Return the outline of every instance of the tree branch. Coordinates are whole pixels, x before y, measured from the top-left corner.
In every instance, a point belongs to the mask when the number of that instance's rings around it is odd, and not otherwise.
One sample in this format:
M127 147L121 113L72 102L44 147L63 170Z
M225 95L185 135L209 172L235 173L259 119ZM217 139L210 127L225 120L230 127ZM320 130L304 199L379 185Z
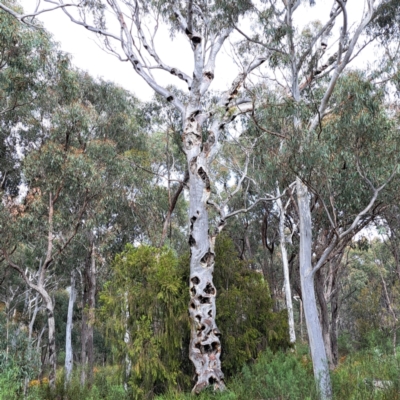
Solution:
M368 205L358 214L349 228L338 235L334 241L326 248L321 257L313 269L311 274L315 274L323 265L339 241L343 239L347 235L353 232L357 226L363 216L369 212L373 206L378 196L380 191L393 179L396 174L398 169L398 165L396 165L392 173L388 179L379 187L375 188L369 180L365 176L360 174L367 182L373 189L373 195Z
M78 5L69 3L67 4L61 4L54 7L37 11L33 13L27 14L20 14L15 11L9 7L1 3L0 4L0 9L1 9L11 15L19 21L25 24L33 27L38 28L39 27L29 22L25 21L26 18L33 18L43 13L53 11L57 9L69 7L79 7Z
M189 180L189 174L186 170L185 175L183 181L180 182L179 186L172 199L171 202L167 215L164 222L163 227L162 235L160 240L159 247L163 247L167 233L168 227L168 225L170 222L172 214L176 206L178 200L184 188Z

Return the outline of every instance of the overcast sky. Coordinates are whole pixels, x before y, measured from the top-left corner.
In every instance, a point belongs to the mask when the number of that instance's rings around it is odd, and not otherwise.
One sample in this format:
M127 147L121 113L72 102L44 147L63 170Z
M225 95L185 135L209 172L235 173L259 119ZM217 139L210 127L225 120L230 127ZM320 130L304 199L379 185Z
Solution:
M143 80L135 73L130 63L118 61L118 59L102 50L100 43L94 34L82 27L73 24L62 11L58 10L43 14L39 17L47 30L51 32L56 41L60 43L61 49L72 56L73 63L76 67L89 72L92 76L99 77L112 81L131 91L142 100L148 100L153 96L153 92ZM185 38L179 35L171 42L168 31L165 27L160 27L157 42L160 56L167 64L178 67L191 76L193 63L190 47ZM222 90L228 87L238 72L238 67L232 63L230 56L231 52L229 42L224 47L217 61L215 77L211 88L215 90ZM303 25L314 20L328 21L332 0L317 0L317 5L311 8L308 1L303 2L300 10L296 12L299 23ZM162 85L174 84L186 90L183 82L164 72L158 72L157 78ZM348 9L349 19L356 14L361 14L364 1L360 0L348 0ZM36 0L20 0L26 11L32 11L36 5Z

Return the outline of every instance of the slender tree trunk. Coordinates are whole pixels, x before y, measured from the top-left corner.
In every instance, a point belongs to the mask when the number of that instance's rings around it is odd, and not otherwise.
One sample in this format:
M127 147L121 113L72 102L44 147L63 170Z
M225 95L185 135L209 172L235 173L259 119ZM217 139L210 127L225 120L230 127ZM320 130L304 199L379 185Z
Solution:
M331 297L331 345L332 361L335 368L338 364L339 360L338 345L338 333L337 328L339 313L339 290L334 290L334 291Z
M303 304L302 299L299 299L300 305L300 336L301 342L304 342L303 327Z
M81 276L82 286L82 310L81 333L81 375L80 380L81 386L85 386L86 382L87 355L86 349L87 339L88 315L87 305L88 301L88 286L86 282L86 272L88 261L88 259L86 259L84 270Z
M123 383L125 392L128 392L128 385L131 374L132 363L129 355L129 351L128 351L131 339L131 337L128 325L129 318L130 316L128 298L128 292L125 292L125 327L124 343L125 343L127 349L125 357L125 368L124 383Z
M72 323L73 317L73 309L76 295L75 288L75 271L72 271L71 276L71 282L69 299L68 308L67 320L66 331L66 347L65 370L65 379L67 384L70 380L73 367L73 358L72 339L72 335L71 337L73 327Z
M387 288L387 286L381 271L380 270L380 274L384 291L386 302L393 319L393 339L392 344L393 342L393 347L394 355L396 355L396 347L397 337L396 333L397 323L397 319L396 314L392 306L392 304Z
M330 369L334 369L333 355L332 352L331 336L329 316L329 311L327 303L325 298L324 291L324 278L320 270L316 274L316 288L317 296L320 307L320 322L322 330L322 335L324 343L325 349L329 364Z
M93 344L93 329L95 305L96 283L96 270L94 244L93 237L90 237L90 250L86 259L85 268L83 275L83 311L82 318L81 341L81 359L82 363L81 378L81 385L85 385L87 382L90 386L93 382L94 353Z
M279 188L277 185L277 197L278 195L277 204L280 211L279 222L280 245L282 258L284 277L284 285L285 291L286 303L288 314L289 335L291 344L295 344L296 340L295 330L294 323L293 308L291 291L288 259L285 241L284 225L285 213L283 205L281 199L279 198L280 194Z
M39 335L38 336L38 337L36 345L36 351L38 352L40 351L41 341L44 333L46 329L46 327L44 326L41 331Z
M30 358L32 354L32 349L33 345L32 340L33 327L36 319L37 313L39 309L38 305L39 293L36 292L35 299L34 308L33 312L28 328L28 357ZM29 380L27 376L24 381L24 389L23 387L24 396L26 396Z
M93 384L94 355L93 330L95 319L95 306L96 284L96 269L95 248L92 242L91 260L88 280L89 284L88 309L88 316L89 314L88 323L87 348L88 370L88 380L89 386Z
M268 252L269 257L264 260L266 260L264 264L263 271L264 277L268 284L269 285L272 302L273 309L274 313L279 311L277 306L278 302L276 292L275 277L273 267L273 262L274 244L272 241L271 245L268 245L268 240L267 235L269 214L270 214L268 210L266 210L263 220L262 224L261 231L262 242L264 247Z
M40 276L38 284L36 285L29 281L26 275L21 268L17 265L13 263L8 260L11 267L18 271L27 284L38 293L39 293L42 298L47 314L48 318L48 362L50 367L49 378L49 384L51 388L55 388L56 372L56 355L55 332L54 306L54 302L44 286L44 273L42 269ZM39 338L38 342L40 342L41 334Z
M54 304L49 295L50 301L46 301L46 309L48 317L48 350L49 348L48 356L50 368L49 379L49 383L50 387L55 388L56 370L56 356L55 333L55 327L54 308Z
M300 274L303 304L313 365L314 375L318 385L321 399L326 400L332 398L332 394L328 362L318 317L318 311L316 306L316 302L314 284L314 276L312 268L311 256L312 246L312 231L311 214L307 188L298 177L296 182L298 202L300 226L300 251L299 255L300 267Z
M38 304L39 297L39 293L36 293L35 298L35 303L33 312L28 328L28 342L30 346L31 344L32 337L34 322L35 324L36 317L39 309Z
M7 296L5 304L6 318L6 360L8 360L9 350L9 305L8 296ZM8 290L7 293L8 295Z

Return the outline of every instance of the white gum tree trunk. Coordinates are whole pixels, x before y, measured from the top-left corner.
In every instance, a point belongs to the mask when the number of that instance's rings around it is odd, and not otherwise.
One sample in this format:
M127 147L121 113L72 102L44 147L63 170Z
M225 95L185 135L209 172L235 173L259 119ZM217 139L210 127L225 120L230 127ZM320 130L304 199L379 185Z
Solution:
M37 284L32 283L21 267L10 260L7 253L3 252L8 265L13 268L18 272L29 287L35 291L41 296L48 319L48 362L50 367L49 378L49 385L53 388L55 387L56 369L56 356L55 333L54 302L45 287L44 279L46 267L51 263L52 259L46 258L44 265L40 272ZM51 241L52 233L50 236L49 242Z
M76 295L75 286L75 271L72 271L71 276L71 284L69 296L68 311L67 317L66 334L66 346L65 369L65 379L67 384L70 381L73 367L73 360L72 337L72 330L73 326L72 322L73 318L73 309Z
M314 283L314 275L311 258L312 244L312 225L308 191L307 188L301 180L297 177L296 186L299 212L300 226L300 251L299 255L302 298L311 354L313 362L314 375L317 380L321 400L331 399L332 395L330 378L328 361L326 353L317 311Z
M213 5L206 11L192 0L184 2L170 1L165 2L173 14L174 22L178 27L177 32L183 33L190 45L194 64L193 73L189 76L176 66L172 67L166 64L159 55L152 35L157 31L160 10L150 2L107 0L99 0L98 4L105 5L94 11L91 3L72 0L67 8L61 0L54 0L51 9L60 8L72 22L100 35L105 38L105 48L122 60L130 62L135 72L159 95L168 101L182 116L183 124L182 137L189 170L190 233L189 242L191 251L190 270L190 292L191 298L189 306L191 325L190 358L194 364L196 372L196 381L193 391L198 392L211 383L215 389L224 389L224 384L220 361L221 347L218 329L215 322L216 310L215 303L216 291L212 278L214 266L214 243L216 234L221 230L225 223L224 207L217 207L221 217L221 221L215 232L209 232L207 209L207 203L210 193L209 167L212 159L216 155L220 139L219 134L236 116L253 110L253 101L240 93L241 88L248 75L266 61L271 56L268 52L256 57L239 71L237 76L232 82L231 88L221 95L217 104L211 104L203 111L201 105L203 103L211 83L214 79L217 55L234 28L221 26L220 30L214 28L220 13L213 11ZM171 89L160 84L151 72L155 68L162 70L187 84L188 90L186 98L177 97ZM14 11L0 1L0 8L14 16L21 22L25 22L25 16ZM39 6L29 17L41 14L43 9ZM209 122L208 132L201 132L205 121ZM149 16L153 12L156 22L152 27ZM106 20L109 30L96 22ZM97 18L91 18L93 12L98 12ZM203 141L203 135L208 137Z
M284 278L284 287L285 291L286 303L288 314L289 336L291 344L295 344L296 340L295 328L294 323L293 308L291 291L288 259L286 245L286 241L284 229L285 214L285 210L280 197L280 191L277 185L277 204L280 212L279 219L279 228L280 246L282 259Z
M207 204L210 194L210 179L208 175L209 154L207 145L201 151L201 125L196 121L196 117L188 115L183 137L184 147L189 168L189 194L190 204L189 208L190 228L189 242L191 255L190 260L190 297L189 312L191 323L191 336L189 352L189 357L194 365L197 379L193 391L197 393L210 384L216 389L221 389L225 388L220 358L221 352L220 333L215 322L216 312L216 289L213 283L214 261L215 257L214 248L215 237L210 236L209 230Z
M55 387L56 372L56 355L55 332L55 327L54 308L54 304L50 296L47 294L45 303L46 305L46 310L48 317L48 347L49 351L48 358L50 367L49 378L49 383L50 387Z
M60 255L75 236L78 230L79 224L77 224L63 246L53 253L53 239L54 241L53 226L54 205L61 190L61 187L54 197L51 192L49 195L48 222L48 233L46 257L43 264L40 262L37 280L36 284L31 281L21 266L12 261L6 250L2 250L3 255L8 265L19 273L22 278L29 287L41 296L48 318L48 362L50 366L49 379L49 386L55 389L56 371L56 355L55 332L54 302L46 288L46 274L48 269L54 261L55 254ZM42 334L45 333L43 329L39 337L37 346L39 349ZM86 202L80 214L80 219L86 206Z
M128 353L128 347L131 341L131 337L128 325L128 322L130 315L128 300L128 292L125 292L124 295L125 320L125 327L124 342L126 345L127 351L126 349L125 362L125 370L123 386L125 391L128 392L129 386L128 388L128 384L131 374L132 363Z

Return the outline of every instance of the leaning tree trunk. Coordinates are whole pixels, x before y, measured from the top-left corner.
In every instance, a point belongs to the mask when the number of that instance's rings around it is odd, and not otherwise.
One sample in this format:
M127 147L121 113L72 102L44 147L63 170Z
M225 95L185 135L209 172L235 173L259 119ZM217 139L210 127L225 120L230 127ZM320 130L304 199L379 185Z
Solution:
M213 283L214 260L215 256L214 249L215 236L210 235L208 222L207 203L210 193L210 180L208 174L208 152L209 148L205 143L201 151L201 127L192 113L188 112L188 116L183 135L183 142L189 168L189 203L190 231L189 242L191 254L190 263L190 295L189 312L191 324L191 334L189 356L195 367L196 381L193 392L198 393L208 385L213 384L215 389L221 389L225 387L221 368L220 357L221 353L220 334L215 321L216 313L216 290Z
M51 388L55 388L56 372L56 355L55 332L54 304L53 300L47 291L44 286L42 274L37 285L30 282L20 267L13 263L9 263L11 267L12 267L18 271L28 285L38 293L39 293L41 297L48 316L48 363L50 367L49 376L49 385ZM38 341L38 350L40 343L41 337L44 331L43 329L42 332L39 336Z
M72 339L72 335L71 337L72 330L73 310L76 293L75 295L75 271L72 271L71 276L71 283L69 299L68 308L67 320L66 331L66 347L65 370L65 379L67 384L70 380L73 367L73 360Z
M307 188L298 177L296 182L298 202L300 226L300 254L299 252L301 286L304 311L306 322L313 365L314 375L317 380L320 396L322 400L332 399L332 393L328 362L318 317L318 312L316 302L314 283L314 276L311 259L312 245L312 231L311 214Z

